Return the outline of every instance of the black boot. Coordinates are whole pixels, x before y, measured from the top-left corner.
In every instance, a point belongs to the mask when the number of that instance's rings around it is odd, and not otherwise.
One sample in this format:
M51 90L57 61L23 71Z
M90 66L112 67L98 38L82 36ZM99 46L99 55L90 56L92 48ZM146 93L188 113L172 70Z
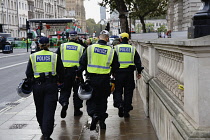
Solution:
M61 118L65 118L67 113L66 112L67 108L68 110L68 103L63 103L62 106L61 115L60 113Z
M53 140L53 139L47 136L48 137L44 137L44 140Z
M74 108L74 116L79 116L83 115L83 112L79 110L81 109L78 108Z
M105 119L104 121L102 120L101 119L99 123L100 129L106 129Z
M124 112L124 118L129 118L130 116L129 112L125 111L127 112Z
M123 109L124 110L122 105L121 104L118 108L118 115L119 117L123 117L124 115Z
M106 126L105 121L108 116L108 114L106 112L104 115L100 117L100 122L99 123L100 129L106 129Z
M90 126L90 130L95 130L96 129L96 125L99 119L100 118L96 115L93 115L91 125Z

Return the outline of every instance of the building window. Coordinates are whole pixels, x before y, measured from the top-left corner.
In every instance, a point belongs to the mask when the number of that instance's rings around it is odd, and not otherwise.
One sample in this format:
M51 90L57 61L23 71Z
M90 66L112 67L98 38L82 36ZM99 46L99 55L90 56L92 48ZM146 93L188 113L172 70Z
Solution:
M15 9L13 7L13 1L11 1L11 9Z

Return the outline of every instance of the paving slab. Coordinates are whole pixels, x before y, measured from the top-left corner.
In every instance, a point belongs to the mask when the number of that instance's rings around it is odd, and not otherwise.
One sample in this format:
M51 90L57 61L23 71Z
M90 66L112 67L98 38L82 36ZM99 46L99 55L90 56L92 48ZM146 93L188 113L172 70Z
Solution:
M100 130L98 123L96 130L90 132L89 126L91 122L91 118L87 114L86 109L86 105L85 101L84 101L82 110L84 114L80 117L75 117L73 113L73 101L71 96L69 107L67 112L67 116L64 120L60 116L61 106L58 102L57 107L55 114L55 122L53 134L50 136L54 140L158 140L149 118L147 118L143 110L143 104L140 98L139 93L135 89L133 99L133 105L134 109L130 113L130 118L122 118L118 117L118 109L113 107L113 99L112 94L108 99L108 108L107 112L110 116L106 119L107 129L105 130ZM35 107L32 96L31 96L21 101L18 105L0 111L0 140L42 140L42 134L36 119L35 112Z

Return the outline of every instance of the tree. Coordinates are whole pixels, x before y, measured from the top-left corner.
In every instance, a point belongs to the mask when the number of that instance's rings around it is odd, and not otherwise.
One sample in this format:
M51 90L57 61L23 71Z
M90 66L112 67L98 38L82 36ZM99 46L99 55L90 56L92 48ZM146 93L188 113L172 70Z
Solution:
M113 12L115 10L117 10L119 14L120 23L121 31L121 32L125 32L129 33L128 22L126 13L128 13L127 6L128 5L129 5L132 0L104 0L100 3L98 3L102 6L110 5L108 6L110 6L110 10Z
M165 25L161 25L157 30L159 32L166 32L167 30Z
M91 34L96 33L96 37L97 35L98 37L101 30L100 27L101 29L100 25L101 27L100 23L97 23L97 25L94 19L87 19L86 22L87 30L90 35L93 35ZM105 29L105 25L102 25L102 29Z
M146 23L146 26L147 32L154 32L154 24L152 23Z
M153 17L160 16L166 14L168 2L168 0L133 0L132 4L131 4L130 8L132 12L131 11L130 16L134 18L134 17L139 19L142 25L143 34L144 33L146 33L146 26L144 21L145 19L145 17Z

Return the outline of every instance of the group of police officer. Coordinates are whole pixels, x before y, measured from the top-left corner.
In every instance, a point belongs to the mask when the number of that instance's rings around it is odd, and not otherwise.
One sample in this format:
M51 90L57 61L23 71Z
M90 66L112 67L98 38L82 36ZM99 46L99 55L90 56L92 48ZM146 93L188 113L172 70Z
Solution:
M39 41L41 50L35 53L31 54L27 66L26 75L28 79L33 79L33 93L36 110L36 116L45 140L50 140L50 137L53 131L54 123L54 117L57 104L57 100L62 105L61 118L66 118L72 87L73 88L74 116L80 116L84 113L79 109L83 107L83 101L79 98L77 93L78 89L78 83L83 80L83 71L86 70L86 77L91 82L89 83L93 89L91 98L86 102L88 115L92 117L92 121L90 126L90 130L95 130L98 122L101 129L106 129L105 121L108 116L107 112L107 99L111 92L110 89L110 76L112 75L115 79L115 90L113 94L114 102L114 107L118 107L118 113L119 117L130 117L129 111L133 109L132 104L133 91L135 87L134 80L134 70L137 70L137 78L140 78L142 69L140 57L134 46L128 45L129 35L126 33L121 33L121 43L112 48L106 44L109 40L109 32L105 30L100 33L98 44L89 45L85 50L83 46L76 41L76 34L71 34L71 39L69 42L62 44L56 51L56 53L49 51L49 39L46 37L41 37ZM60 87L60 96L58 100L58 87Z

